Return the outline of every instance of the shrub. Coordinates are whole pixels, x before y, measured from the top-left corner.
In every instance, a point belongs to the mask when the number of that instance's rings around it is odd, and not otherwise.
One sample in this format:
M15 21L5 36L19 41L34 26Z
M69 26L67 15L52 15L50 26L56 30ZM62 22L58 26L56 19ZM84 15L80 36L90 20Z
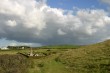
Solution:
M30 61L25 57L21 55L0 55L0 73L28 73L28 69L31 65L31 61Z
M44 63L40 63L39 65L38 63L38 67L44 67Z

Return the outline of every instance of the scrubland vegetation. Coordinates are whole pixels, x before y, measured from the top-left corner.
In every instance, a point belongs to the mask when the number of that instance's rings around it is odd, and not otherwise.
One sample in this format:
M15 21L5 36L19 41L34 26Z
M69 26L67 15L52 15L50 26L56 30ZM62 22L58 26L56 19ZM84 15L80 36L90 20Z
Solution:
M0 73L28 73L28 68L31 68L32 64L32 62L23 56L21 55L10 55L6 54L4 55L0 55Z
M74 47L66 46L65 45L60 47L61 46L45 46L45 48L43 49L34 49L33 51L38 53L39 52L45 54L45 57L35 58L28 58L22 55L16 53L19 53L17 52L26 53L30 51L29 49L25 50L12 50L0 51L0 73L110 73L110 40L103 42L91 45L83 46L77 46L77 48L73 46ZM50 49L45 49L48 48ZM62 48L64 49L59 49Z
M59 56L59 61L66 65L71 71L71 72L78 73L110 73L110 41L107 41L100 43L87 46L83 47L78 49L70 50L67 52L66 52Z

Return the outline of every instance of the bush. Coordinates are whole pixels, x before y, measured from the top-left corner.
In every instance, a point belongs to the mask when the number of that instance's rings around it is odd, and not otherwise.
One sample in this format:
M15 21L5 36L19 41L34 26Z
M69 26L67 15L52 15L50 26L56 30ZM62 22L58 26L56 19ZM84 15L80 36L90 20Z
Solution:
M38 63L38 67L44 67L44 63L40 63L39 65Z
M28 69L31 65L31 61L30 61L25 57L21 55L0 55L0 73L28 73Z

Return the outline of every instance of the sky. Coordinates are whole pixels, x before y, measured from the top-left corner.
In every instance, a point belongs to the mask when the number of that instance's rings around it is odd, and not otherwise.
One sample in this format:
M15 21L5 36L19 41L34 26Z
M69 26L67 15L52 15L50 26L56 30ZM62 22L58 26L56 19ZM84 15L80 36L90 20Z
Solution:
M52 45L71 44L84 45L91 44L103 41L109 39L110 39L110 31L109 33L110 25L110 0L3 0L1 1L0 2L0 47L9 46L26 45L33 46Z

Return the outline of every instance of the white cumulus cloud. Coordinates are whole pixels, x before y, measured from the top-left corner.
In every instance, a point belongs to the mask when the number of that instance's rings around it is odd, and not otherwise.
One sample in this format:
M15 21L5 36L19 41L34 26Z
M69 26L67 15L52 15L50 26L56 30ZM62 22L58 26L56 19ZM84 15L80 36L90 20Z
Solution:
M101 40L110 36L109 30L110 28L110 20L109 13L105 11L102 9L78 9L77 11L71 10L72 11L61 9L55 8L51 8L50 6L46 4L46 1L42 0L4 0L0 2L0 38L6 38L9 40L14 40L19 42L28 43L39 43L44 45L47 44L86 44L96 42Z
M7 25L13 27L17 25L15 20L8 20L6 23Z

